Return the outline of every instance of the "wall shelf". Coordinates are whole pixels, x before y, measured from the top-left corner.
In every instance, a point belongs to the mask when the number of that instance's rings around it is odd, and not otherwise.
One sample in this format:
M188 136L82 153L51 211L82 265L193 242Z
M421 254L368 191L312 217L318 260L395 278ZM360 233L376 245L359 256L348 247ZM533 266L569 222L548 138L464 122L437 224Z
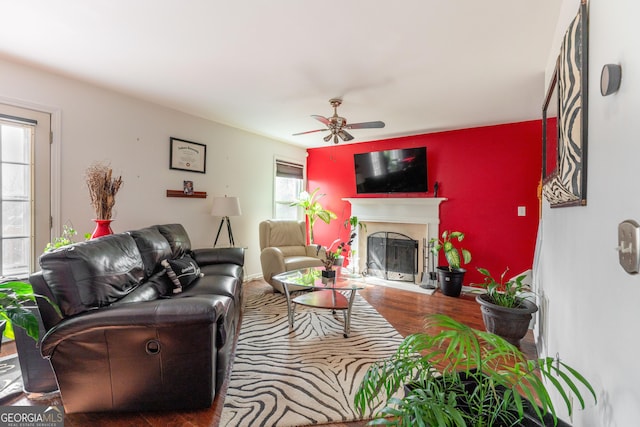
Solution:
M166 197L171 197L192 198L206 198L208 193L204 192L193 192L193 194L187 194L183 192L185 191L179 190L166 190Z

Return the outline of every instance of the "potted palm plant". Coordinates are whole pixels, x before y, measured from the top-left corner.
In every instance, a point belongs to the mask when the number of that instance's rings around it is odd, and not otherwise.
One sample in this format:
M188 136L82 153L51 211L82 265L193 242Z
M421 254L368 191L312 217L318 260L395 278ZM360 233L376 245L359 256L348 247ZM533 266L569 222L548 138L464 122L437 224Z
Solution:
M449 265L438 266L437 269L439 285L442 293L447 296L457 297L460 295L466 270L460 266L471 261L471 252L461 247L457 248L455 245L456 241L461 242L466 235L462 232L445 230L442 234L440 239L434 238L430 240L432 253L437 257L441 249Z
M477 295L476 300L481 306L482 317L487 331L501 336L517 347L522 339L526 334L533 315L539 309L533 301L524 296L523 292L530 290L522 283L526 275L521 275L505 282L505 276L510 269L506 268L497 281L486 268L477 269L484 277L484 282L480 285L486 289L486 293Z
M324 194L318 194L320 188L316 188L311 194L305 191L300 194L298 199L291 203L290 206L298 206L302 208L307 220L309 241L310 245L314 243L313 229L316 219L320 218L323 222L329 224L331 220L338 218L334 212L324 209L318 200L324 196Z
M530 361L514 346L499 336L471 328L444 315L437 314L427 317L426 331L407 336L394 355L370 366L357 390L354 401L356 408L361 412L378 409L369 425L408 426L545 426L568 425L558 419L548 387L558 391L570 415L574 408L573 399L584 409L586 395L591 394L595 403L596 393L590 383L576 370L563 362L548 357Z

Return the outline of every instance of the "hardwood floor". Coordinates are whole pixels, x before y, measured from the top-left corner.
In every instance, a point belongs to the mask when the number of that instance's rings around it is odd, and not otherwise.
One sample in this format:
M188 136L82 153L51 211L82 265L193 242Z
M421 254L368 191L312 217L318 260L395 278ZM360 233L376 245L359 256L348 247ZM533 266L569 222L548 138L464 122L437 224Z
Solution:
M361 295L404 336L422 330L425 317L429 314L436 313L445 314L474 328L484 329L479 306L475 301L475 296L462 294L459 298L446 297L437 291L433 296L379 286L372 285L360 291ZM160 412L65 414L65 427L101 426L128 427L154 426L213 427L218 425L226 391L225 385L211 407L205 410ZM272 288L260 279L245 284L245 295L271 293ZM23 396L14 401L11 405L29 406L36 405L62 405L60 399L45 401L32 401ZM531 358L537 356L531 330L521 345L523 351ZM365 427L366 422L328 424L327 427ZM2 353L11 352L11 346L6 346Z

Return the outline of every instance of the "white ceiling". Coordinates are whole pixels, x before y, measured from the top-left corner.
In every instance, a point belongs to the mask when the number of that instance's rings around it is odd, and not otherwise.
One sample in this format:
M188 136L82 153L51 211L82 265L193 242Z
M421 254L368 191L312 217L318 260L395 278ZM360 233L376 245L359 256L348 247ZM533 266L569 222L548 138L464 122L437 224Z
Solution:
M321 140L325 132L293 137L293 133L324 127L309 115L332 115L328 99L339 96L345 101L337 112L351 123L378 120L386 122L384 129L363 129L350 131L358 142L451 129L539 119L544 91L544 73L561 3L556 0L386 0L326 0L320 3L302 0L59 0L6 1L0 2L0 57L25 63L275 139L307 147L332 145Z

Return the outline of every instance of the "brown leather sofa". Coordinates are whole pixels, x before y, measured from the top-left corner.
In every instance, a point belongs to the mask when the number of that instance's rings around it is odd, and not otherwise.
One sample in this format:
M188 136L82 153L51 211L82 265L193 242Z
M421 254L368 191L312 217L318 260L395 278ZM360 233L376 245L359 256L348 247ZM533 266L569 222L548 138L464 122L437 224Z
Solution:
M283 293L282 285L277 281L272 279L273 276L284 272L310 267L323 266L321 258L325 256L325 249L321 248L319 252L317 245L306 245L306 229L304 221L286 220L264 220L259 225L259 233L261 254L260 259L264 279L278 292ZM290 287L291 291L304 288Z
M58 314L44 299L38 297L38 305L46 333L41 339L41 353L50 360L56 375L66 413L80 412L187 409L209 407L223 382L232 357L236 332L241 312L244 253L243 248L209 248L192 250L189 237L181 224L167 224L106 236L60 248L42 255L40 259L41 271L29 277L35 293L46 296L57 304L62 314Z

